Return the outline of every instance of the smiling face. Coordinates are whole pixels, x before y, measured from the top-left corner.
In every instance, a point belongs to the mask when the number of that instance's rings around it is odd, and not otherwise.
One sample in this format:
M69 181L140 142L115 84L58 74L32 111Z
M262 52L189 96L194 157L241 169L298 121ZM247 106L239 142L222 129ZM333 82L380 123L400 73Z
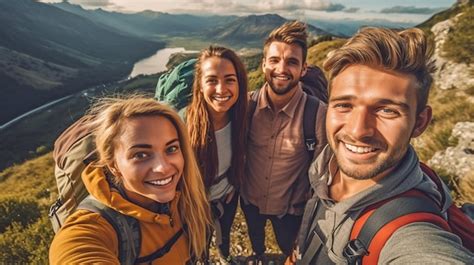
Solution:
M175 196L177 184L182 176L184 165L184 159L180 147L179 137L176 129L172 123L166 118L162 116L143 116L141 117L136 117L125 120L122 127L122 132L119 136L115 148L115 164L110 166L113 173L123 181L123 186L128 197L135 202L143 206L147 205L151 200L156 202L165 203L171 201Z
M210 57L203 60L201 66L202 74L200 82L201 87L201 91L206 102L211 115L225 113L237 102L239 94L239 84L235 68L230 60L218 57Z
M262 64L262 68L265 75L265 79L274 93L278 95L284 95L296 87L300 79L306 72L306 64L304 61L302 48L296 44L289 44L276 41L271 43L268 47Z
M431 117L431 109L427 106L420 114L416 115L416 95L415 80L413 76L388 72L362 65L354 65L348 67L333 79L330 92L330 96L326 120L326 124L328 140L337 160L342 175L355 179L366 179L382 177L397 165L406 153L411 137L416 137L424 131Z

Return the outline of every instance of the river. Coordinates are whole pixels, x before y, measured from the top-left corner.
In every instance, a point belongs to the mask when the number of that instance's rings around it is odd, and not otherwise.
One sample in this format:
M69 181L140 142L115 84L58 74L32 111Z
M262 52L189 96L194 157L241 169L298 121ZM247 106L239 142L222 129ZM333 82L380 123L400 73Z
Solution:
M166 48L158 50L155 54L147 58L141 60L135 63L131 73L129 77L130 78L136 77L137 75L144 74L153 74L167 70L166 65L168 62L171 55L175 53L184 52L195 52L193 51L187 51L181 47L176 48Z
M176 48L166 48L158 50L155 54L147 58L141 60L135 63L132 71L129 77L130 78L134 77L141 74L152 74L160 72L167 70L166 65L168 62L171 55L175 53L182 52L196 52L194 51L188 51L181 47ZM50 102L21 115L16 118L9 121L4 124L0 124L0 131L6 128L20 120L30 115L38 112L48 107L68 99L71 95ZM78 93L84 93L90 89L94 88L88 88ZM124 80L120 80L118 83L122 82ZM106 85L98 85L101 87Z

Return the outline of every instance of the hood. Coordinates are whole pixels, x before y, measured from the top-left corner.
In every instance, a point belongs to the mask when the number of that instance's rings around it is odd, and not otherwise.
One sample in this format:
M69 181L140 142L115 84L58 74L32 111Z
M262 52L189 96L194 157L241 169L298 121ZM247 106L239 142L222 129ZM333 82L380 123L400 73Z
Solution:
M418 158L412 146L410 145L404 157L396 168L388 175L375 185L371 186L348 199L335 203L329 203L326 205L332 205L332 211L342 214L346 214L350 212L360 212L368 206L377 202L384 200L402 193L414 188L422 191L437 202L441 204L441 194L436 185L420 168ZM317 159L310 168L309 173L310 183L322 201L330 201L328 194L328 185L332 180L331 172L336 172L337 166L336 160L328 144ZM443 202L443 213L451 205L452 201L447 186L443 184L443 191L447 200Z
M105 205L121 213L135 218L141 221L146 222L165 224L170 224L170 217L166 214L158 214L131 202L123 197L117 190L111 188L106 176L102 167L96 167L89 164L84 170L82 174L82 179L85 186L88 191L92 196ZM177 204L179 197L179 192L176 192L176 196L170 203L170 211L176 213L177 213Z

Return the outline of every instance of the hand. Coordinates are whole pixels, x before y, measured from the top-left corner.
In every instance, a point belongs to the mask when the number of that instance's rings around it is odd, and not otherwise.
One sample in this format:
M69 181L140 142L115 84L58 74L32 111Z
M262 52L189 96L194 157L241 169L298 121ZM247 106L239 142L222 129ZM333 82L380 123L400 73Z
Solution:
M235 193L235 189L234 189L229 193L227 195L225 201L226 204L229 204L231 201Z

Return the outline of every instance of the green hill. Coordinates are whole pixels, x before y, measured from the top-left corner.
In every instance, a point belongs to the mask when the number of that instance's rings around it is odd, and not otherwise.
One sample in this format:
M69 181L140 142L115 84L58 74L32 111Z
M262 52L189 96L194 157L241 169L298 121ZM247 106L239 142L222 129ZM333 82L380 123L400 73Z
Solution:
M0 88L2 111L0 115L0 123L5 122L48 101L85 88L92 85L119 79L128 74L136 60L148 56L165 44L124 35L106 29L87 19L47 4L42 3L31 0L0 0L0 55L0 80L2 84Z

